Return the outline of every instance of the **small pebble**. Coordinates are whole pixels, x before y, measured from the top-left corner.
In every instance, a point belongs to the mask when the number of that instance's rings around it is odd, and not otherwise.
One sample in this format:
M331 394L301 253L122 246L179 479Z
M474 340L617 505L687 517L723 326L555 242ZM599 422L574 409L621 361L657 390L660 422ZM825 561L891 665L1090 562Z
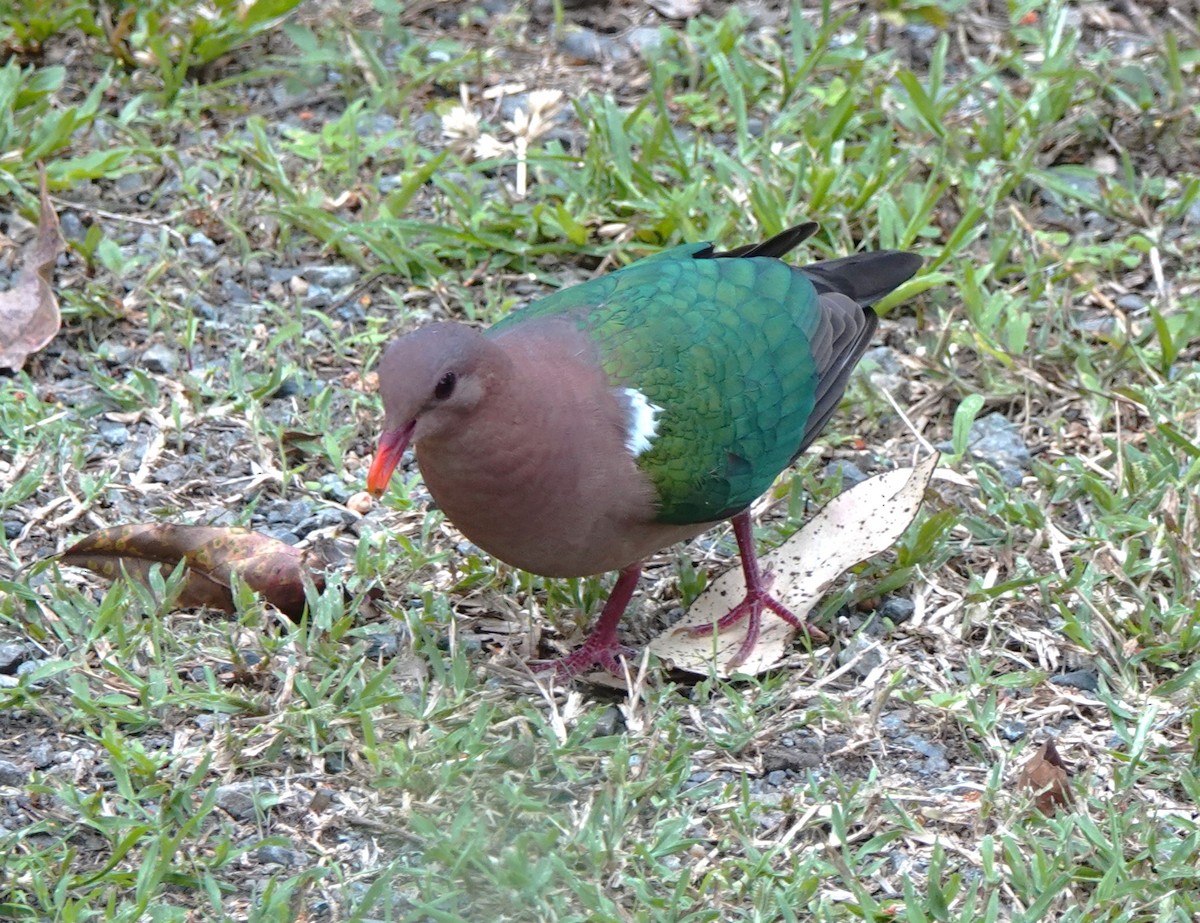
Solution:
M30 774L16 763L6 759L0 759L0 786L18 787L23 786L27 781Z
M877 615L881 618L887 619L894 624L900 624L911 618L915 611L915 604L908 598L897 596L889 596L882 602L877 610Z
M295 850L276 845L264 845L254 852L255 858L261 863L273 863L285 866L298 866L304 864L305 858L303 854Z
M178 360L174 353L162 343L156 343L147 348L142 354L141 361L147 371L160 374L172 374L178 367Z
M97 423L97 431L102 440L110 446L124 446L129 440L129 431L126 425L112 421L102 420Z
M310 266L300 270L303 278L315 285L334 290L354 285L358 281L360 274L358 268L351 266Z
M1089 692L1095 692L1099 689L1098 675L1092 670L1077 670L1049 677L1049 681L1053 684L1072 687Z

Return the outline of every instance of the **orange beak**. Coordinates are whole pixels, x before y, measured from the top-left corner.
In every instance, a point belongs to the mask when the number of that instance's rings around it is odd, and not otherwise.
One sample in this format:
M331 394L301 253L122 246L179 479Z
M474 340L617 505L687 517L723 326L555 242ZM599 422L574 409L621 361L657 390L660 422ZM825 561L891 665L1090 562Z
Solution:
M385 433L381 436L375 457L369 470L367 481L368 491L374 496L378 497L386 491L392 475L411 439L415 425L414 421L400 429Z

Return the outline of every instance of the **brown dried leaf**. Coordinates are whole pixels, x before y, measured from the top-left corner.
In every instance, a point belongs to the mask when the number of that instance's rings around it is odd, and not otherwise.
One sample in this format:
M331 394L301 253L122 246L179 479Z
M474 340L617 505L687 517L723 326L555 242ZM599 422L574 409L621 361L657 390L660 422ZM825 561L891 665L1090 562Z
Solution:
M294 620L302 615L305 603L304 580L306 573L319 589L324 583L320 568L324 561L273 538L246 529L159 523L145 523L113 527L91 534L58 556L63 563L86 568L112 580L125 573L144 582L151 569L162 566L171 571L182 560L188 567L178 605L183 608L206 607L231 612L235 609L230 587L233 574Z
M773 591L777 599L802 621L841 573L858 563L889 548L914 520L940 456L935 453L913 468L889 471L856 485L830 502L784 543L761 558L764 569L774 575ZM712 582L694 602L684 618L648 643L651 651L680 669L707 676L714 667L718 675L727 676L734 672L758 674L772 667L785 656L798 629L769 613L764 613L759 639L744 663L731 670L729 664L745 637L744 621L716 635L690 636L683 628L713 624L746 594L742 567L734 567Z
M1017 782L1018 787L1031 791L1035 796L1035 806L1043 815L1053 816L1059 806L1068 807L1072 801L1068 778L1068 767L1056 750L1053 741L1048 739L1021 769L1018 775Z
M0 293L0 367L16 371L20 369L29 355L41 349L54 338L60 327L58 303L51 286L52 271L63 244L56 213L49 199L44 168L40 172L40 216L36 238L26 247L17 281L8 291Z

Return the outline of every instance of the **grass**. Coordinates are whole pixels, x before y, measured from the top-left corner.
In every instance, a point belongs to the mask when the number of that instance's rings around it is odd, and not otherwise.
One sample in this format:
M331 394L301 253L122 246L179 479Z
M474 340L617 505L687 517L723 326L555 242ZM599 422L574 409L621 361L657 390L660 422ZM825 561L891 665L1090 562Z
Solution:
M463 3L428 11L380 2L362 19L347 5L252 4L247 15L161 0L114 24L86 1L0 13L0 182L14 238L35 213L37 161L44 161L58 208L80 219L56 278L66 325L53 345L0 385L0 642L24 645L0 679L1 916L29 920L858 920L1194 920L1200 900L1197 535L1200 166L1197 32L1137 4L1065 5L887 2L875 18L845 5L783 7L776 22L740 10L668 24L653 59L607 69L562 61L550 20ZM604 599L605 580L547 581L518 573L464 546L411 477L379 507L302 537L339 548L346 565L294 625L244 591L232 618L175 609L170 574L149 589L36 562L98 527L155 518L268 526L281 503L343 512L362 483L380 414L367 374L392 333L445 315L490 321L534 296L687 238L738 244L806 217L821 221L815 257L861 246L917 249L927 266L885 306L882 338L903 364L902 417L863 375L822 442L782 483L763 537L777 538L842 487L822 461L906 465L923 443L949 443L951 470L896 550L855 569L821 607L840 639L754 681L677 683L653 670L625 692L539 687L519 665L545 639L568 647ZM627 628L639 643L732 551L727 535L656 560ZM1043 819L1012 779L1045 732L1074 766L1072 808ZM968 452L971 422L997 410L1017 427L1034 458L1017 487ZM492 89L507 83L564 91L523 120ZM355 280L322 300L304 272L316 263L353 268ZM171 374L137 361L147 343L164 343L181 361ZM877 614L889 594L912 600L913 617L896 625ZM1052 681L1075 670L1094 679L1090 690Z

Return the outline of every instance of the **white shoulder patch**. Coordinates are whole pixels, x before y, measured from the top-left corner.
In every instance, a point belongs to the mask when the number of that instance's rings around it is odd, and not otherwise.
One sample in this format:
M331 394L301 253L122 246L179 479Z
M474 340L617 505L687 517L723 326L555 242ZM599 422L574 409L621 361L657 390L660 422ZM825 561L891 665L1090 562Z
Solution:
M658 430L658 415L663 412L663 408L651 403L644 394L633 388L625 388L620 391L628 399L629 417L625 444L627 449L635 458L648 451Z

